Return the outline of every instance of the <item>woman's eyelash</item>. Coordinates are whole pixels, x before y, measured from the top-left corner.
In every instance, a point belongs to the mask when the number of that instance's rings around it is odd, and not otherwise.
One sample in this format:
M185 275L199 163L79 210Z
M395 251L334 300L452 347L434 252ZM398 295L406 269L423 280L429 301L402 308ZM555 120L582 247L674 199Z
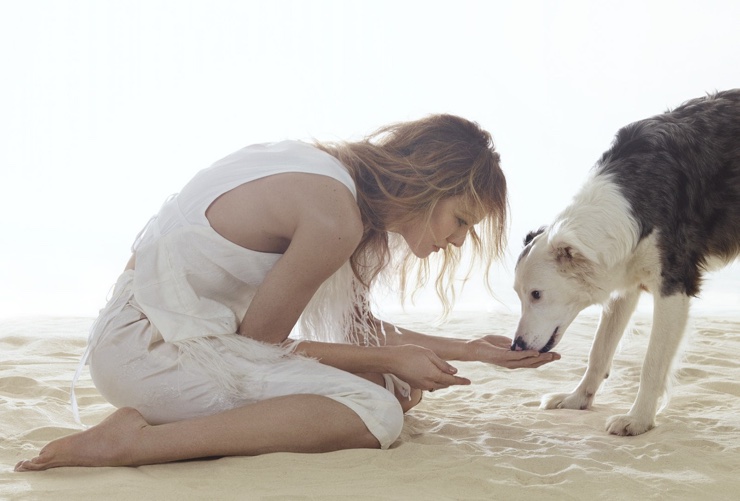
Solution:
M468 225L467 221L466 221L461 218L457 218L458 222L460 226L468 226Z

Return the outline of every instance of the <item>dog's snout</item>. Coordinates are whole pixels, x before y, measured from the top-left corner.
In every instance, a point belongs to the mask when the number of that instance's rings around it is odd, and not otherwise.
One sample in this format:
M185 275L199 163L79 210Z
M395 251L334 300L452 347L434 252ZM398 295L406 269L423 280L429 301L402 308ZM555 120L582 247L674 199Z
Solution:
M523 336L518 336L513 342L511 347L511 351L523 351L527 349L527 347L526 343L522 337Z

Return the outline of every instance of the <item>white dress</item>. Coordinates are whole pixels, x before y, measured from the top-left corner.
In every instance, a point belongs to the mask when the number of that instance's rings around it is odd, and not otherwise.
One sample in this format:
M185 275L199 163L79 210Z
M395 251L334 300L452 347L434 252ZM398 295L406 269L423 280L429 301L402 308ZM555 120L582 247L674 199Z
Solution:
M176 196L170 198L145 228L135 244L136 269L126 271L119 278L112 297L92 328L86 358L95 385L107 400L117 407L134 406L152 425L212 414L267 399L292 394L319 394L333 399L354 410L385 449L397 439L403 424L403 412L394 394L368 380L291 353L290 348L266 344L235 333L260 283L282 255L252 251L224 239L211 228L204 213L216 198L237 186L264 177L290 171L329 176L342 182L356 198L355 186L347 170L334 157L306 143L285 141L246 147L199 172ZM355 316L358 288L348 262L322 285L302 315L302 328L295 330L290 337L335 342L349 342L350 326L357 323ZM403 383L387 375L388 388Z

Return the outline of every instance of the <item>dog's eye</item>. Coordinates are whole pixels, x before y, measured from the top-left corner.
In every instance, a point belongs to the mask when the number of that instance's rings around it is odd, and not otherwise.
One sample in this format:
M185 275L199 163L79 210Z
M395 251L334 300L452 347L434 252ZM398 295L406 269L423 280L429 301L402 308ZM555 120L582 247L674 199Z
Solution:
M539 290L535 290L531 292L531 297L536 300L539 300L541 297L541 293Z

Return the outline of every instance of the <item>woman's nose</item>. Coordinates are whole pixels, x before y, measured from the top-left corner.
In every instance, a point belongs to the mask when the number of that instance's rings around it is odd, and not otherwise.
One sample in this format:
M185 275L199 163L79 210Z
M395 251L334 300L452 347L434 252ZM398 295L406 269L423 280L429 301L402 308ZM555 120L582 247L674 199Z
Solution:
M447 241L453 245L457 247L461 247L464 242L468 232L466 228L463 227L448 237Z

